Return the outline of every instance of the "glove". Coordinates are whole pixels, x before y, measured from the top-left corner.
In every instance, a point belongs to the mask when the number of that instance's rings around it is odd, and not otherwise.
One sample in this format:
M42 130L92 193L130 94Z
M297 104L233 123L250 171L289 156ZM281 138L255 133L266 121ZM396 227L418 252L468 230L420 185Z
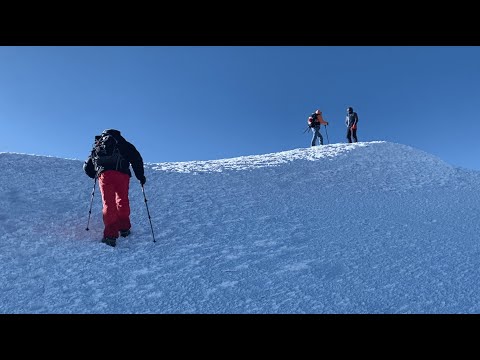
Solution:
M142 186L146 183L146 178L145 176L141 176L138 180L139 180Z
M329 125L329 122L326 122L326 125Z

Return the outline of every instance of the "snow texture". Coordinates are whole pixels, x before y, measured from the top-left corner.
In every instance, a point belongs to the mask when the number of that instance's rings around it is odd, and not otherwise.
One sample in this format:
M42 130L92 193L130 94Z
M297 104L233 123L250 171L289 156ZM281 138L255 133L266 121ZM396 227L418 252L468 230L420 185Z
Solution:
M101 243L103 229L100 192L96 186L90 223L90 231L86 231L93 181L82 172L83 160L0 152L0 283L0 314L31 313L210 313L480 313L480 293L477 288L480 278L479 172L450 166L438 158L408 146L381 141L350 144L338 144L222 160L146 164L145 192L157 243L153 241L141 187L133 176L130 185L132 236L118 240L116 249Z

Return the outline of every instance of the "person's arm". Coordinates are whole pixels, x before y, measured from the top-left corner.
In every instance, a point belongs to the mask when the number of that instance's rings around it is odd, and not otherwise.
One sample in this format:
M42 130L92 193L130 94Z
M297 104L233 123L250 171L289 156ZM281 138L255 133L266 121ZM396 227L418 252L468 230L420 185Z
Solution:
M137 179L141 182L142 186L145 183L146 179L144 175L144 164L142 156L140 154L133 144L130 143L126 141L127 152L128 156L128 160L130 163Z
M321 116L320 114L319 119L320 124L323 124L328 125L328 122L324 120L322 114Z
M91 156L89 156L87 160L84 162L83 169L86 174L91 178L95 178L96 176L96 172L94 168L93 162Z

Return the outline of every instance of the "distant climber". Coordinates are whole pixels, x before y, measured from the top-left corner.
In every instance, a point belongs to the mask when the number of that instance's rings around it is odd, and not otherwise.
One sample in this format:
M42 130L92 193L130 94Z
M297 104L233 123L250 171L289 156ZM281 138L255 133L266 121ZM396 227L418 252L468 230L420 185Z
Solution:
M316 110L315 112L310 115L307 122L308 122L308 126L311 128L313 135L311 143L311 147L316 146L317 140L318 138L320 142L320 145L323 145L323 137L321 133L320 132L321 125L324 124L325 126L329 124L328 122L324 120L322 116L322 112L320 110Z
M348 140L349 143L352 143L352 136L355 143L356 142L358 141L357 136L357 130L358 116L356 112L354 112L352 107L348 107L347 110L347 114L346 118L345 123L347 127L347 132L346 136Z

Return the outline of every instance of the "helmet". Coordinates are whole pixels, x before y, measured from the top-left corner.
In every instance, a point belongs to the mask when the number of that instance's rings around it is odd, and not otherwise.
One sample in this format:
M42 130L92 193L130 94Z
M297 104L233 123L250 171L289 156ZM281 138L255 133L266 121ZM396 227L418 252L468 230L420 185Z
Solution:
M315 114L320 114L321 112L321 111L317 109L315 112Z
M353 108L352 107L348 107L347 110L347 112L351 113L352 111L353 113Z

